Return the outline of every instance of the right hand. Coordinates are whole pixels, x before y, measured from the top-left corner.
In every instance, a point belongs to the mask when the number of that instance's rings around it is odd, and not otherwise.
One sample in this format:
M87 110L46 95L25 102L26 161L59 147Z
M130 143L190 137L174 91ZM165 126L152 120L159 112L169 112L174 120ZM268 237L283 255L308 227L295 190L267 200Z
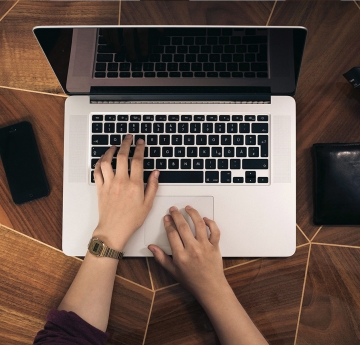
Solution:
M225 284L228 285L223 270L222 258L219 247L220 231L215 221L201 217L197 210L188 206L185 209L190 216L195 226L196 236L195 238L188 224L183 216L176 207L170 207L170 215L164 216L164 224L172 251L172 258L166 254L157 246L149 244L149 248L153 253L156 261L163 267L192 294L201 302L201 297L212 293L220 288ZM206 225L210 230L210 237L208 239Z

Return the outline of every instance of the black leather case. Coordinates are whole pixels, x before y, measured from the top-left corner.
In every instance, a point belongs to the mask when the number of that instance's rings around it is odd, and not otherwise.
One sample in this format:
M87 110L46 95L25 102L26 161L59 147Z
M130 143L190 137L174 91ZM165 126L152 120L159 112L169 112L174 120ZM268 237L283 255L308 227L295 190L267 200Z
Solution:
M360 225L360 143L355 143L345 144L338 143L334 144L313 144L314 170L314 215L313 220L316 225Z

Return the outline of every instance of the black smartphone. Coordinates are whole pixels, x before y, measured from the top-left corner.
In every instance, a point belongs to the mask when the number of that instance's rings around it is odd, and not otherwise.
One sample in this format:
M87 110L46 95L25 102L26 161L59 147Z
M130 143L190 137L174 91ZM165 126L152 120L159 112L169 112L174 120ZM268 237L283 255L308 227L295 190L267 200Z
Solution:
M47 196L50 191L32 127L31 123L27 121L23 121L6 127L0 128L0 153L12 197L15 204L21 204Z

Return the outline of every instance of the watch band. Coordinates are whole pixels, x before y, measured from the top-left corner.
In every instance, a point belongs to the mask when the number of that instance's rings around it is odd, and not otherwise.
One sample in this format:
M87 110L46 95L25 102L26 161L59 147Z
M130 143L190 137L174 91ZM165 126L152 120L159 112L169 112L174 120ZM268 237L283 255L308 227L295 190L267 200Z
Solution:
M106 246L104 242L97 238L91 238L88 245L88 249L90 253L96 256L101 257L107 257L117 259L119 260L123 258L124 253L119 251L117 251Z

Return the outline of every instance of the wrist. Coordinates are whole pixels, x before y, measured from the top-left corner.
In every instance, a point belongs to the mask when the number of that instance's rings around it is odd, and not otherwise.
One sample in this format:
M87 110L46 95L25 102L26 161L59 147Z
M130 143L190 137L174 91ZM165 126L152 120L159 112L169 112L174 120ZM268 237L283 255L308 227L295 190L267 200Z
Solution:
M224 276L221 280L213 284L208 284L205 289L201 291L195 296L197 300L204 308L205 310L205 306L211 306L214 302L218 302L220 301L222 297L228 296L229 294L233 294L233 291L229 284Z
M123 237L120 236L116 238L114 236L108 235L105 231L100 228L96 228L93 233L92 236L97 238L103 242L108 247L117 251L118 251L122 252L124 249L128 240Z

